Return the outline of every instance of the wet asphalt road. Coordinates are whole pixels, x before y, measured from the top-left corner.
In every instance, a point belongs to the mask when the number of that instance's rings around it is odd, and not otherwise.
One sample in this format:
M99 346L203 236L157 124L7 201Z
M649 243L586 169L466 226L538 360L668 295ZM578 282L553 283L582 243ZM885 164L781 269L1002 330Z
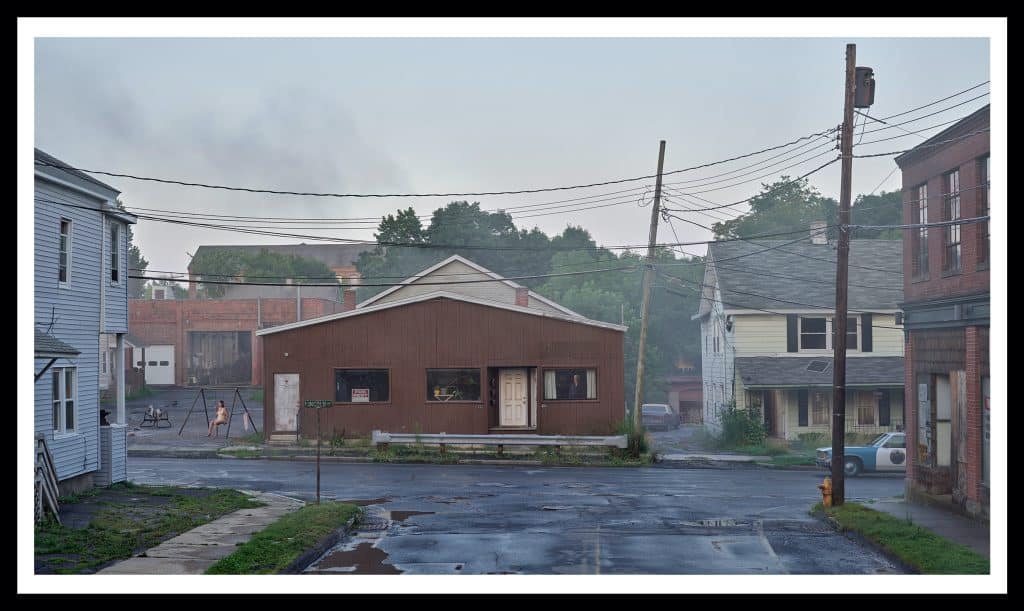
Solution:
M883 557L842 537L806 513L817 499L821 474L815 471L780 471L746 467L724 469L519 467L515 466L359 464L325 462L322 466L322 497L360 502L368 513L358 533L323 556L308 572L336 573L723 574L869 574L901 572ZM313 462L220 459L206 460L131 458L128 477L135 482L246 488L310 499L315 493L315 466ZM893 476L866 476L847 481L848 500L894 497L902 493L903 478Z

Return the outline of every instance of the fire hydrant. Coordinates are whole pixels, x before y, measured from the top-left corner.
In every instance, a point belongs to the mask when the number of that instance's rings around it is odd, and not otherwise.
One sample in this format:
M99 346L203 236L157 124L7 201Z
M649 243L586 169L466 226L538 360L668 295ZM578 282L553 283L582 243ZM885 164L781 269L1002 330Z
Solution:
M830 477L825 477L822 484L817 485L822 494L822 501L823 507L828 508L832 507L832 482Z

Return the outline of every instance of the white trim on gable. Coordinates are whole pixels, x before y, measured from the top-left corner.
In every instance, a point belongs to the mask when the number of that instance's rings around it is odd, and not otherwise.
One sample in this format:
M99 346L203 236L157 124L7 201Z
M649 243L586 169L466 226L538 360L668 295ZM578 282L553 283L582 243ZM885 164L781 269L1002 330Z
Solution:
M432 266L427 268L404 280L398 285L392 287L356 305L357 309L365 307L387 296L428 276L434 272L453 262L459 262L514 289L523 288L520 284L504 278L500 275L487 269L480 265L459 255L456 254ZM584 318L582 315L550 300L532 291L527 291L530 297L560 311L568 316ZM457 280L452 282L453 286L458 284Z
M531 315L544 317L624 332L629 328L625 326L584 318L555 314L532 308L486 300L446 291L434 291L434 292L418 295L409 298L377 305L364 307L353 310L273 327L255 331L256 336L261 336L324 323L336 320L426 301L437 298L444 298Z

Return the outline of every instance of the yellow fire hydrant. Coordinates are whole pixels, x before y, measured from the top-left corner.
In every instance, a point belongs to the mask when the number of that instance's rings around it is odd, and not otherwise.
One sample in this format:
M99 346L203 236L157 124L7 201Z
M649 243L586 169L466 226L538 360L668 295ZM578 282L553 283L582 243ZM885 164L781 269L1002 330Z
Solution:
M830 477L825 477L822 484L817 485L822 494L822 501L823 507L828 508L832 507L832 482Z

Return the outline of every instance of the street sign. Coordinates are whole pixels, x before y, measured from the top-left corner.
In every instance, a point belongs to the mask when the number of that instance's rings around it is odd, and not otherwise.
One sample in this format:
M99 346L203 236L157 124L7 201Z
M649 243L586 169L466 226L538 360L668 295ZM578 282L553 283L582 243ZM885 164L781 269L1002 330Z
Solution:
M332 407L334 402L330 400L305 400L303 403L304 407L309 408L314 408L316 409Z

